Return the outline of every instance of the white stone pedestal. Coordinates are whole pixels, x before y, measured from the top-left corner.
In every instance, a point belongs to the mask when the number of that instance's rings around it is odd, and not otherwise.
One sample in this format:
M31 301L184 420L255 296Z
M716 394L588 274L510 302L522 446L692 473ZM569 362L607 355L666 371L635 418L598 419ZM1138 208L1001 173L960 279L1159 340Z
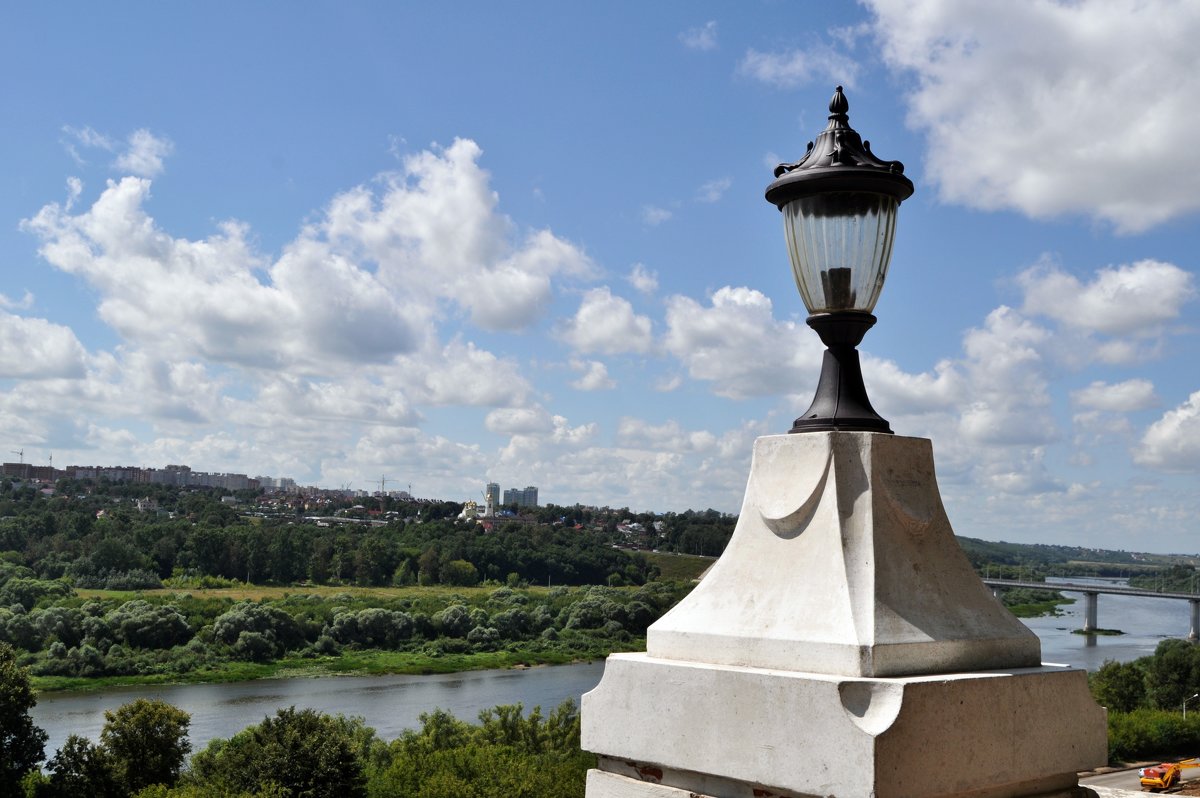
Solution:
M1076 794L1075 772L1106 762L1104 711L1091 700L1084 671L1040 664L1039 639L1002 607L977 577L955 541L937 490L930 441L873 433L842 432L771 436L758 439L742 511L727 551L695 590L648 630L646 654L612 655L600 686L583 697L583 748L600 755L600 767L589 774L587 798L801 798L927 798L968 795L977 798Z
M587 798L696 798L765 798L769 796L836 796L840 798L927 798L968 795L984 798L1071 793L1078 772L1105 762L1107 749L1104 711L1091 699L1084 671L1055 666L974 673L865 679L657 659L645 654L611 655L600 685L583 697L583 747L602 756L600 769L589 774Z

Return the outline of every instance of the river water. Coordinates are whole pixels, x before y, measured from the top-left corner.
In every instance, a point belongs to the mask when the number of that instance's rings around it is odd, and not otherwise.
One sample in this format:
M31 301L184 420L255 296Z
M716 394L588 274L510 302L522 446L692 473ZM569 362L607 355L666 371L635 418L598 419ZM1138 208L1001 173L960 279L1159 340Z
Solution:
M446 675L300 678L219 684L120 688L91 693L53 693L40 696L32 714L35 723L48 732L47 753L55 752L69 734L81 734L97 740L104 722L103 713L139 697L159 698L191 713L190 739L195 751L215 737L227 737L288 705L361 717L386 740L398 737L404 730L418 727L420 714L441 707L463 720L474 721L480 711L501 704L522 703L528 709L540 705L546 713L568 698L577 700L598 683L603 671L602 662L519 670L478 671ZM1168 637L1182 637L1189 631L1189 602L1177 600L1100 595L1098 611L1099 627L1124 630L1125 635L1087 637L1070 633L1082 627L1083 599L1063 607L1061 616L1024 619L1041 640L1044 663L1063 663L1095 671L1107 659L1127 661L1152 653L1157 644Z

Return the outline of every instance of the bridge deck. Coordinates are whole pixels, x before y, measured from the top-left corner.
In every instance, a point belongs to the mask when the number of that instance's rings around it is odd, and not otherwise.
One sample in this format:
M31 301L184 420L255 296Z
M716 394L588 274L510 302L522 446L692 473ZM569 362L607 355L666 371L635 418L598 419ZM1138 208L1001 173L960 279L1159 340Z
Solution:
M985 578L982 582L993 587L1013 587L1083 593L1124 595L1161 598L1195 601L1200 601L1200 593L1161 592L1139 588L1090 584L1081 584L1050 582L1037 582L1022 580L993 579Z

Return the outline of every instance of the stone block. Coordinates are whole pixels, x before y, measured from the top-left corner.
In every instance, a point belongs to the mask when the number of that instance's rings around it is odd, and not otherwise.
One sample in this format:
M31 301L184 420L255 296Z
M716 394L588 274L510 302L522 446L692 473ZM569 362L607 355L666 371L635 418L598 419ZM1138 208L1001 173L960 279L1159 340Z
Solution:
M690 595L648 629L646 650L657 658L867 677L1030 667L1040 665L1040 643L1035 635L1003 608L974 572L955 540L938 493L931 444L928 440L875 433L824 432L758 438L739 522L724 554Z
M600 755L600 771L589 777L588 798L677 798L712 795L717 798L832 796L839 798L931 798L968 795L978 798L1076 794L1076 772L1104 764L1107 752L1105 713L1091 698L1084 671L1056 666L969 673L880 678L867 678L664 660L645 654L612 654L600 685L582 698L583 748Z

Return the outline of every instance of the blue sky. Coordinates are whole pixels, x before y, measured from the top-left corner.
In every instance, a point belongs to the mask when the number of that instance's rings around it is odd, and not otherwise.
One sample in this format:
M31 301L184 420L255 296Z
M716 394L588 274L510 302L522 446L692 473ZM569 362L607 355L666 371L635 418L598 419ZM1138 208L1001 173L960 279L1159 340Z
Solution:
M37 463L167 465L292 477L305 484L369 488L383 476L423 497L477 498L486 481L539 486L542 500L656 510L739 509L754 437L785 432L812 396L822 351L789 274L779 213L761 197L776 162L797 159L822 127L834 85L846 86L852 124L883 158L903 160L918 192L902 206L890 276L861 352L872 401L899 434L933 438L943 497L957 533L985 538L1177 552L1199 551L1200 381L1196 367L1197 151L1189 135L1200 126L1200 6L1182 2L872 0L865 3L241 3L9 4L0 13L0 84L8 111L0 131L5 186L0 199L0 446Z

